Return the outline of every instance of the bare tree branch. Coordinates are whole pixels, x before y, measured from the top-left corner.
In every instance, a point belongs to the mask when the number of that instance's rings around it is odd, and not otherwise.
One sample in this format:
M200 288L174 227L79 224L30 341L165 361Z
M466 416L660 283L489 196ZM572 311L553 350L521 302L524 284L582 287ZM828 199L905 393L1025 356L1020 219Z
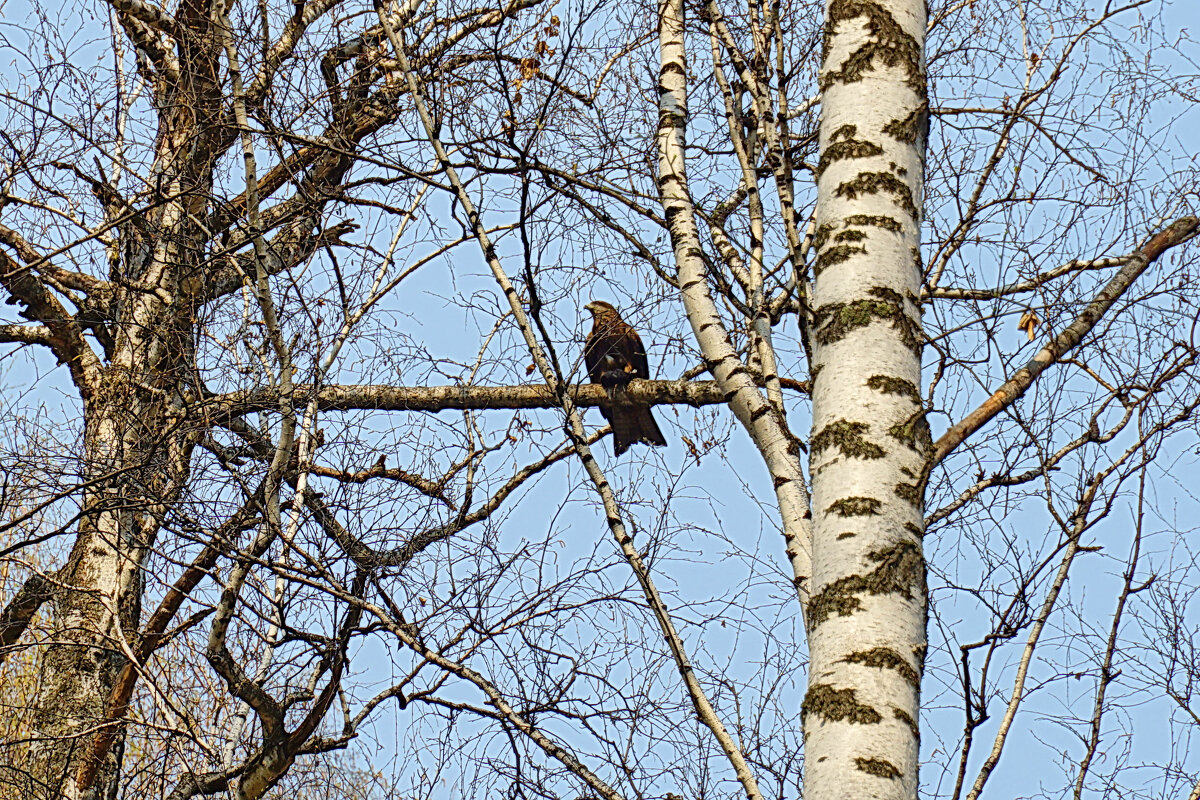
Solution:
M506 409L539 409L560 408L560 401L544 383L507 386L450 386L400 387L388 385L356 386L325 386L318 390L316 398L318 408L323 411L362 409L386 411L422 411ZM629 383L628 392L631 400L641 403L654 404L712 405L726 402L715 381L655 381L635 379ZM215 416L230 416L257 412L274 407L279 394L272 390L248 390L215 396L203 402L204 411ZM604 386L578 383L570 388L572 401L579 407L597 407L608 401ZM311 387L297 386L295 395L297 403L306 402L311 396Z
M1039 375L1077 345L1134 283L1164 252L1193 238L1200 229L1200 218L1182 217L1152 237L1141 247L1129 255L1126 263L1110 280L1072 323L1050 341L1023 367L1008 380L985 402L945 432L935 443L926 468L926 474L972 434L1023 395L1033 384Z

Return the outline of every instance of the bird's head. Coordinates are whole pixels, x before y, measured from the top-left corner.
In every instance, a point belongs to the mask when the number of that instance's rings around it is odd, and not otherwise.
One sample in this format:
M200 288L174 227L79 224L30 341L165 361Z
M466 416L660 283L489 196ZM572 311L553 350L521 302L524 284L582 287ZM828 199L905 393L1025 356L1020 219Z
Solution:
M609 315L617 315L617 309L611 304L604 301L591 301L584 308L591 312L594 318Z

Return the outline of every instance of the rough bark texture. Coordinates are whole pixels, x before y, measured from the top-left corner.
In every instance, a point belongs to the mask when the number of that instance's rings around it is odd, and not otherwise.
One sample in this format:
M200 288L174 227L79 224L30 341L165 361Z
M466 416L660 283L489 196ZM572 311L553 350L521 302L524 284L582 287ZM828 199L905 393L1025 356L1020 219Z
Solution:
M190 231L188 202L167 203L142 223L150 230L171 233L155 237L131 227L125 234L130 259L119 267L137 288L117 287L113 292L113 334L105 363L80 390L84 398L84 479L89 485L83 496L84 512L72 553L52 599L56 641L46 650L41 669L46 688L34 719L38 733L45 739L35 747L30 797L86 797L76 782L76 773L82 766L79 736L100 726L119 723L105 717L108 698L139 626L141 587L140 567L152 544L164 514L185 481L191 445L178 408L171 408L174 391L189 367L191 307L178 290L181 273L199 262ZM109 750L96 770L97 786L107 788L117 773L115 750ZM195 189L196 176L174 176L175 195ZM172 153L184 143L176 141L163 149Z
M517 409L558 408L560 402L554 391L543 383L505 386L394 386L385 385L322 386L316 396L317 408L324 411L358 409L398 411L445 411L467 409ZM723 403L728 399L716 382L679 380L667 381L633 379L625 389L631 401L652 404L665 403L701 406ZM220 416L240 414L276 407L279 393L271 390L255 390L211 398L208 405L209 413ZM573 404L581 408L598 407L608 401L605 387L598 385L579 384L569 387ZM296 402L307 402L312 399L311 387L301 386L296 388ZM788 382L788 388L803 392L808 390L802 382Z
M200 435L191 400L197 308L204 302L241 286L249 258L227 255L246 244L234 235L230 249L211 241L235 228L239 202L223 204L224 213L211 214L214 163L236 141L237 131L223 103L221 49L211 5L203 0L184 0L168 26L173 48L165 49L135 34L140 28L130 8L118 6L116 12L145 56L144 73L154 90L159 119L149 184L156 190L136 215L110 186L94 185L119 242L109 250L108 281L78 276L87 301L75 316L66 313L37 277L55 269L46 259L26 258L27 267L0 258L0 284L24 306L23 316L47 326L46 342L68 368L84 404L83 511L72 553L50 596L55 637L42 659L43 687L34 721L38 737L19 781L27 798L108 797L119 769L121 719L110 716L117 680L138 640L142 566L162 523L187 478L191 451ZM292 222L281 226L273 239L270 273L282 272L307 258L322 238L311 233L329 193L354 162L354 143L396 117L392 108L373 114L365 109L333 133L342 150L302 153L290 167L304 174ZM97 354L82 336L87 328L104 351ZM105 740L105 747L90 747L93 736Z
M811 657L809 686L802 711L805 734L805 796L817 800L840 797L916 798L917 788L919 690L925 652L926 590L922 543L922 487L919 482L931 442L919 395L921 345L919 227L927 112L923 47L925 4L912 0L832 0L828 3L821 76L822 108L816 239L813 422L811 449L814 520L813 596L808 611Z

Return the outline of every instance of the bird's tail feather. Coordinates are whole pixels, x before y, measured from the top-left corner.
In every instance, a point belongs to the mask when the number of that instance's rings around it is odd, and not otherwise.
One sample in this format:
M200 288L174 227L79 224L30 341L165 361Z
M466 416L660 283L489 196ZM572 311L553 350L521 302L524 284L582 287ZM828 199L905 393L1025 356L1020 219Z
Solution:
M656 446L666 446L667 442L651 413L650 406L626 406L612 416L614 455L619 456L629 448L633 443L638 442Z

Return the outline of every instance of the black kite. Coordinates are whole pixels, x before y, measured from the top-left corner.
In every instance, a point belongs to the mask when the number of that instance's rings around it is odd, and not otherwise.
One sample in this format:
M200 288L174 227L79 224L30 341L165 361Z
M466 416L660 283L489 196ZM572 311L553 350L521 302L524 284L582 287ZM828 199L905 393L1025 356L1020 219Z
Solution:
M613 431L614 455L619 456L636 441L659 447L667 444L652 415L649 406L631 402L625 392L625 386L634 378L649 379L649 368L645 349L637 332L622 320L614 306L604 301L592 301L585 308L593 314L594 326L585 343L584 357L591 382L603 385L607 389L610 403L600 407L604 416L611 424Z

